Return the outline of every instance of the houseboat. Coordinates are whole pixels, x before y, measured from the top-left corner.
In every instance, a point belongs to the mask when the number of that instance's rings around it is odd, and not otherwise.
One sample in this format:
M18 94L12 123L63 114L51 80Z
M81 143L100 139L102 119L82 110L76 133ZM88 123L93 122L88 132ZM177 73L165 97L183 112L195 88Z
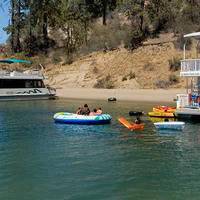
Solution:
M44 99L53 99L55 98L56 92L54 88L46 87L45 86L43 80L48 77L46 77L41 73L38 71L31 70L21 71L10 71L0 70L0 100L23 100ZM0 60L0 63L32 63L29 61L18 60L12 59L7 59L5 60Z
M200 121L200 59L198 58L198 54L200 46L200 32L194 32L196 33L191 33L183 36L186 40L185 39L184 50L184 58L181 62L181 69L180 76L186 78L186 93L184 94L178 94L177 97L177 109L174 113L176 117L181 118L197 121ZM194 59L190 59L186 58L186 47L189 40L190 40L195 38L196 42L196 55Z

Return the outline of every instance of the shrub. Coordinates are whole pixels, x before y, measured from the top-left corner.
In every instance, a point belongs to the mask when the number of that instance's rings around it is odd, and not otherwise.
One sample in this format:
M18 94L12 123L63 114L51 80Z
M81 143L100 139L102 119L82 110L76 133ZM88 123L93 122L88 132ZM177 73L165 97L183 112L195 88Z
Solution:
M177 39L177 40L173 42L175 48L178 49L183 50L184 45L186 41L186 39L182 36L184 35L180 35ZM190 50L191 44L192 44L191 39L187 39L187 43L186 48L188 50Z
M65 64L70 64L68 65L72 64L74 60L73 55L68 55L65 59L64 65Z
M109 81L105 83L105 88L108 89L113 89L114 87L114 83L113 82L109 80Z
M125 77L124 75L122 78L122 81L126 81L127 79L126 75Z
M137 29L133 30L130 30L127 35L125 40L124 41L124 47L128 49L133 50L140 46L143 38L143 35L141 31Z
M157 79L154 84L155 84L156 87L161 88L166 88L170 85L169 81L168 81Z
M147 71L153 71L154 69L153 65L151 64L153 63L148 62L144 64L143 69Z
M53 64L56 64L62 61L60 55L60 53L56 52L52 55L52 58L51 59Z
M177 58L174 57L173 59L168 61L169 63L169 67L170 71L176 71L180 70L181 66L180 60L181 59Z
M114 84L111 80L111 76L109 75L105 76L107 77L97 80L97 84L96 82L93 87L96 88L105 88L110 89L114 88Z
M98 73L98 68L95 66L93 69L93 73L96 73L94 74Z
M135 77L135 73L131 71L129 74L129 79L134 79Z
M98 79L96 83L95 83L93 87L96 88L104 88L104 79L100 79L99 81Z
M179 83L179 77L178 77L174 74L170 74L169 76L169 80L171 84L174 84Z

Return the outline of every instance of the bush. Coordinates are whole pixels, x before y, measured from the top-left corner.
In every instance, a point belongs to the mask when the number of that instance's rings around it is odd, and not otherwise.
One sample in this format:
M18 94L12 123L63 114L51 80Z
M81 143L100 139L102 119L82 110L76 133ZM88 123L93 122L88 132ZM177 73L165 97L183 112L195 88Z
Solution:
M174 74L170 74L169 76L169 80L171 84L174 84L179 83L179 77L178 77Z
M53 55L51 59L53 64L57 64L57 63L61 62L61 60L60 56L56 53L54 54Z
M117 16L116 18L111 19L107 25L106 26L98 25L100 24L95 24L89 32L90 32L90 35L88 37L87 45L83 47L80 51L81 54L84 55L91 53L91 52L103 50L105 51L108 50L113 50L118 48L124 40L126 36L126 30L124 30L120 23L120 21Z
M157 79L155 82L155 86L159 88L165 88L169 87L170 84L169 81L168 81Z
M133 30L130 30L127 34L126 39L124 41L124 47L128 49L133 50L140 46L143 38L143 35L141 31L137 29Z
M111 81L109 81L105 83L105 88L108 89L113 89L114 87L114 83Z
M186 39L182 36L184 35L180 35L177 39L177 40L173 42L175 48L178 49L183 50L184 45L186 41ZM191 39L187 39L187 43L186 48L188 50L190 50L191 44L192 44Z
M93 69L93 73L96 73L94 74L98 73L98 68L95 66Z
M107 77L98 80L97 83L95 83L93 87L96 88L103 88L110 89L114 88L114 84L111 80L111 76L109 75L105 76Z
M169 63L169 67L170 71L177 71L181 69L181 65L180 60L181 59L177 58L174 57L173 59L168 61Z
M144 64L143 69L147 71L153 71L154 70L154 66L153 68L152 63L148 62Z
M126 81L127 79L127 77L125 75L123 78L122 76L122 81Z
M135 73L131 71L129 74L129 79L135 79Z
M69 65L73 63L74 60L73 55L68 55L65 59L65 64L69 64Z

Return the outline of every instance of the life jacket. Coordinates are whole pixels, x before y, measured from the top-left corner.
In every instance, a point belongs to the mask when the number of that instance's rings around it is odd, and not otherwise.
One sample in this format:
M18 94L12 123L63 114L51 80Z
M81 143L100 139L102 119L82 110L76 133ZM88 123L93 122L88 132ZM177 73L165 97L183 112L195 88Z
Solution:
M96 114L97 113L98 114L102 114L102 110L97 110Z
M81 109L79 109L76 114L80 115L81 113Z
M89 116L93 116L97 113L94 112L90 112Z

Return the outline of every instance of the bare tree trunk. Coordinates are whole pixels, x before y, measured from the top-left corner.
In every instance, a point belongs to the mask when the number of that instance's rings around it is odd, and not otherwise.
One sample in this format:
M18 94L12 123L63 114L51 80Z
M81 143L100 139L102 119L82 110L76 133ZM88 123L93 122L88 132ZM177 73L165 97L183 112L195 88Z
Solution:
M142 14L140 16L140 31L143 32L143 29L144 17L143 13L145 5L145 0L141 0L140 4L142 12Z
M15 14L15 0L12 0L11 2L12 6L11 4L12 8L11 11L11 24L12 28L11 33L11 48L14 53L15 46L14 48L14 43L15 35L14 37L15 33L15 16L14 18Z
M47 22L48 24L48 19L47 12L44 12L43 17L43 37L44 41L47 41L48 35L47 26L48 28Z
M107 23L107 15L106 10L107 12L107 6L108 0L103 0L103 25L106 25Z
M21 17L21 0L18 0L17 13L17 36L16 40L17 38L16 51L19 52L20 52L21 48L20 39L20 31Z

